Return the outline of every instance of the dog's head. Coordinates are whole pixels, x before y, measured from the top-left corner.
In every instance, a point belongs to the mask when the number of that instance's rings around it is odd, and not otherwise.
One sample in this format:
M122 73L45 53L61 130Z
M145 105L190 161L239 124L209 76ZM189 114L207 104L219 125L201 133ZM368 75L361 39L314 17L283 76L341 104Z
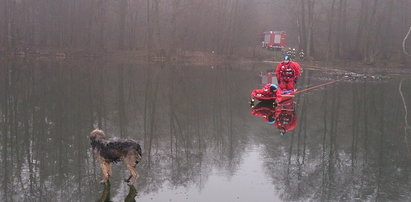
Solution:
M91 132L89 137L91 141L99 141L105 138L105 134L102 130L98 129L96 129Z

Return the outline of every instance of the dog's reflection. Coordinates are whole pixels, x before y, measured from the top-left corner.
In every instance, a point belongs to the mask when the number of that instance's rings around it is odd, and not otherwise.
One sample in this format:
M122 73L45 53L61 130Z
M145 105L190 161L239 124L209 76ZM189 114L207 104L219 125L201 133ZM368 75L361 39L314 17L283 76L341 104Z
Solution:
M125 202L134 202L136 201L135 198L137 194L137 191L133 185L130 186L129 184L129 192L125 199Z
M110 185L111 187L109 180L108 182L104 184L104 189L102 193L100 198L96 201L99 202L111 202L110 197Z
M110 183L108 180L108 182L104 184L104 189L102 193L100 198L96 201L99 202L113 202L110 198ZM137 194L137 191L133 185L129 185L129 190L128 194L125 198L124 201L127 202L134 202L136 201L135 198Z

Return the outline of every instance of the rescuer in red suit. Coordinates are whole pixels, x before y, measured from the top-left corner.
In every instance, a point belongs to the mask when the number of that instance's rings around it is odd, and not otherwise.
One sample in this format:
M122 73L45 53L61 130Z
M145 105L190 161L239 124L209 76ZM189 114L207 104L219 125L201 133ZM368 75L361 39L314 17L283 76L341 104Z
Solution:
M283 61L278 64L276 70L275 69L278 84L280 89L290 90L294 90L297 80L300 76L301 69L300 65L296 62L291 61L291 59L289 56L285 56Z
M275 124L274 122L275 127L279 129L280 130L280 134L281 136L285 135L286 132L294 129L297 125L297 116L295 112L295 101L292 99L288 99L285 103L281 104L276 107L274 115L275 119Z
M277 85L269 83L270 84L266 84L262 89L257 89L253 90L250 96L252 98L256 97L257 94L260 94L266 97L275 97L276 95L276 89L278 88Z

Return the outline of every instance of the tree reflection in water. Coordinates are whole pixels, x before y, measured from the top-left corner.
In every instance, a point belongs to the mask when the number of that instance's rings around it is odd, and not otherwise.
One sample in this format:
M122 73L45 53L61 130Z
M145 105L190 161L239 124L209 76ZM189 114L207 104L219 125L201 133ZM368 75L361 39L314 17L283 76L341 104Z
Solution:
M279 147L272 147L273 141L264 139L267 157L266 168L276 182L278 188L281 192L281 198L286 201L313 200L317 201L376 200L394 200L407 201L410 197L406 190L410 188L410 182L407 177L410 171L410 160L402 153L406 151L406 144L403 140L400 121L403 113L399 94L391 89L396 89L397 81L386 83L340 83L309 94L304 94L299 97L299 125L294 133L286 138ZM405 96L410 98L411 94Z

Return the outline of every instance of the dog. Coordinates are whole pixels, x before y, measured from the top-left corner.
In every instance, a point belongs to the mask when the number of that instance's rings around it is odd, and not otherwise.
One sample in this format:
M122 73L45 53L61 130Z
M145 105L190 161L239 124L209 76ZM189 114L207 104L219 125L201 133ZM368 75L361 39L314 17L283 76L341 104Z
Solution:
M140 145L136 141L132 140L124 139L118 139L108 138L102 130L96 129L91 132L89 137L91 142L92 149L95 155L98 159L102 172L103 176L103 180L99 182L103 184L107 183L109 179L112 174L112 163L123 161L125 165L130 173L130 176L125 181L129 185L133 185L136 180L139 176L136 170L136 166L140 161L142 157L142 153Z

